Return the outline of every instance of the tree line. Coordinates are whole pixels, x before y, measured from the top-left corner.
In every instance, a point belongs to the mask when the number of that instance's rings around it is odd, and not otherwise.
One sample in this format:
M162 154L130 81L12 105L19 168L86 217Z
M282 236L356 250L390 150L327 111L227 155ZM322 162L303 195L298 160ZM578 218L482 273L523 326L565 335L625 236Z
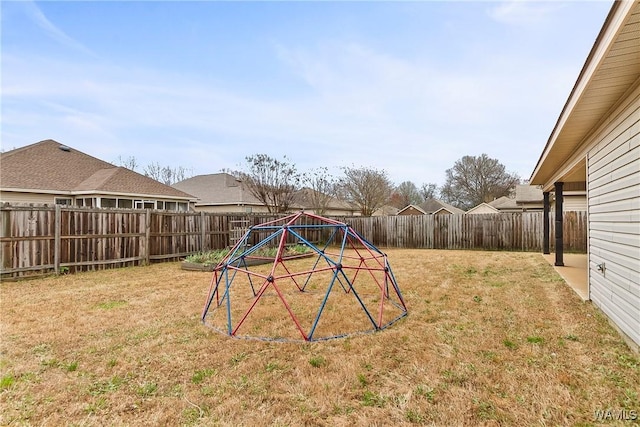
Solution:
M379 209L387 205L401 209L411 204L416 205L430 199L439 199L463 210L467 210L483 202L489 202L499 197L511 195L521 180L517 174L507 172L504 165L485 154L478 156L465 156L458 160L447 170L445 183L441 186L431 183L423 183L420 187L408 180L394 186L385 170L368 167L341 167L342 175L337 177L330 174L327 167L319 167L306 172L299 172L296 165L285 155L281 160L265 154L255 154L246 157L243 165L238 170L222 170L241 180L250 192L273 213L283 213L289 210L298 191L307 188L307 195L316 212L323 215L333 200L341 200L356 206L363 216L370 216ZM190 177L187 169L182 167L174 168L153 163L143 169L144 175L170 185ZM119 165L133 170L138 167L134 157L124 160L119 157Z

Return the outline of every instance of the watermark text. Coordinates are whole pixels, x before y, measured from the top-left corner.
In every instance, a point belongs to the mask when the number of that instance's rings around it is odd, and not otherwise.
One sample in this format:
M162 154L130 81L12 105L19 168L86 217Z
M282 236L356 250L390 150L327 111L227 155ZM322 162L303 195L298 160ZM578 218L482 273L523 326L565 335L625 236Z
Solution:
M594 417L596 421L636 421L640 418L637 410L623 409L616 409L608 408L606 409L596 409L594 412Z

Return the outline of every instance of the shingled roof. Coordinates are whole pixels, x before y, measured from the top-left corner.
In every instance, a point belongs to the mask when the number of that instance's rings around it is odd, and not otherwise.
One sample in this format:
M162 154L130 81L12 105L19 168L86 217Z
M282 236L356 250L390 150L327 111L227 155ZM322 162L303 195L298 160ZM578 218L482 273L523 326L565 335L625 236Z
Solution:
M199 175L173 184L173 188L187 192L195 196L199 199L196 205L228 205L232 204L249 205L262 205L262 202L252 195L248 189L237 179L233 175L226 173Z
M191 193L199 199L195 206L218 205L244 205L263 206L263 203L255 197L241 181L232 175L227 173L217 173L213 174L199 175L173 184L173 187ZM316 208L312 202L312 194L313 190L308 188L303 188L295 193L292 208L299 209L299 208L312 209ZM327 208L341 210L356 210L352 206L335 198L332 198Z
M0 187L4 190L23 191L27 192L48 191L71 193L79 193L96 192L184 199L194 199L192 195L125 168L119 167L86 154L53 140L45 140L37 143L0 154Z

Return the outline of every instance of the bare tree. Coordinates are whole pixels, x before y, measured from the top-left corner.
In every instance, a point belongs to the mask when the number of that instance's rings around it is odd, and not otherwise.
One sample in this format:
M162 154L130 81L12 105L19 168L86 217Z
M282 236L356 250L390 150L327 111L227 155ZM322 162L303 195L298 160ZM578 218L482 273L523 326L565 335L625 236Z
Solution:
M300 176L297 171L295 164L289 162L289 159L285 155L281 161L264 154L258 154L245 157L246 163L245 170L232 173L241 180L252 194L265 205L270 213L282 213L287 212L293 201L295 193L298 189L300 180Z
M343 193L347 200L358 206L363 216L371 216L375 211L383 206L388 202L392 192L393 186L384 170L378 170L371 168L363 167L359 168L351 167L345 167L343 170L345 175L340 181L341 192Z
M317 214L322 215L325 213L332 199L336 196L337 186L337 180L333 176L329 174L327 167L320 167L307 172L302 175L302 184L309 188L308 197L309 195L309 201Z
M138 166L139 166L135 157L133 156L129 156L129 157L125 159L121 156L118 156L118 159L113 163L119 166L124 167L133 171L135 171Z
M485 153L478 157L472 156L465 156L455 162L454 166L446 171L446 181L441 190L441 195L443 199L457 207L465 210L484 202L489 202L497 198L509 195L520 181L519 175L512 173L507 173L504 166L498 160L489 158Z
M421 195L418 189L414 183L410 181L405 181L395 187L391 196L390 202L395 208L401 209L411 204L419 204L424 200Z
M432 183L423 183L420 189L420 193L424 201L425 200L432 199L436 199L438 196L438 187L436 184Z
M144 168L144 175L167 185L171 185L190 177L186 168L179 166L178 167L162 166L156 162L150 164Z

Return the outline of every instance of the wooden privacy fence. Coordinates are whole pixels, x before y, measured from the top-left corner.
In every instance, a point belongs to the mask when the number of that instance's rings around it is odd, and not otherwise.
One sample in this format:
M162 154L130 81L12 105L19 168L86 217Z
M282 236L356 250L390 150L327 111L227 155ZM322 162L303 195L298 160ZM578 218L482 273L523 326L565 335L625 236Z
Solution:
M137 210L0 205L1 278L12 278L53 273L62 273L146 264L159 261L174 261L196 252L227 247L234 243L248 227L277 218L272 215L240 214L218 214L198 212L172 212L149 210ZM466 249L542 251L542 212L478 215L445 215L366 217L340 217L373 244L380 247L447 249ZM564 246L566 251L586 252L586 212L565 212L564 217ZM551 248L553 252L554 219L550 214ZM308 240L319 240L321 236L309 235Z
M543 212L538 212L515 213L440 215L415 215L379 217L353 217L341 218L377 246L397 248L460 249L481 250L542 251L543 239ZM563 219L564 250L571 252L586 252L587 222L586 212L580 211L564 212ZM550 212L550 245L553 252L555 244L555 214Z

